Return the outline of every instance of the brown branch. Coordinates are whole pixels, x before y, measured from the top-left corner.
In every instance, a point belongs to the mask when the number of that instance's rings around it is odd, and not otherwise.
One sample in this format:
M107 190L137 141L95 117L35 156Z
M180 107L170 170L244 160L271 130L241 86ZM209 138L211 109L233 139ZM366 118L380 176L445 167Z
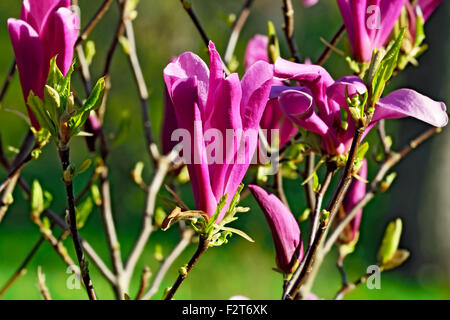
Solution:
M131 20L127 19L125 23L125 30L127 38L129 42L129 51L127 52L128 58L134 77L138 90L141 103L141 109L143 122L144 132L145 137L148 151L150 156L153 161L159 157L159 153L153 137L152 131L152 127L150 118L149 113L149 96L146 83L143 74L137 54L135 38L134 33L133 24Z
M15 74L16 70L16 62L14 59L13 62L11 64L9 71L5 80L3 84L2 88L0 92L0 108L1 108L3 100L11 82Z
M246 0L246 1L238 16L238 17L233 25L231 34L229 38L227 46L225 51L224 60L225 64L229 64L232 58L241 32L247 20L250 13L250 9L255 0Z
M104 15L108 10L112 2L112 0L104 0L104 1L92 18L80 34L76 42L75 46L79 45L88 38L90 34Z
M184 9L187 13L191 19L200 34L201 37L206 47L208 47L210 38L207 35L192 7L192 4L190 0L180 0L181 4L182 4Z
M343 220L341 220L327 240L323 250L324 256L328 253L333 245L337 240L344 229L354 218L359 210L365 207L379 191L378 185L384 178L389 171L395 166L408 154L424 142L436 134L441 132L443 129L434 127L429 129L411 141L397 153L393 152L390 153L383 164L379 168L374 178L371 182L370 187L363 199L360 200L355 206L346 216Z
M127 0L116 0L119 6L120 14L119 12L120 18L115 31L114 36L107 53L106 60L103 72L103 75L105 79L105 86L103 102L97 113L99 117L100 122L103 123L103 119L105 111L106 103L111 86L110 75L110 69L112 64L112 60L117 47L119 43L120 38L124 32L125 28L126 10L125 11Z
M289 48L291 55L295 62L300 63L300 58L296 44L294 38L294 9L291 0L283 0L284 27L283 28L285 35Z
M332 50L332 48L336 46L340 39L343 35L345 31L345 27L346 26L342 25L329 43L329 44L324 50L318 59L315 63L315 64L319 65L323 65L327 60L331 54Z
M72 179L69 180L64 177L63 179L65 186L67 199L67 203L69 218L69 226L80 269L82 277L88 296L90 300L96 300L96 297L92 283L89 273L88 266L85 259L84 254L83 248L81 242L76 223L76 217L75 204L73 192L73 188ZM68 146L59 149L59 155L61 160L62 168L64 174L68 168L70 164L70 150Z
M135 300L140 300L142 297L149 283L149 279L151 278L151 271L149 267L147 265L143 270L141 276L140 286L137 294Z
M52 300L48 287L47 287L45 282L46 278L44 274L43 275L41 266L38 266L37 272L38 284L39 289L42 296L44 300Z
M200 236L198 245L197 249L192 257L184 269L179 271L179 275L175 282L169 290L167 294L164 298L164 300L172 300L177 291L190 272L197 262L203 253L208 249L209 243L207 239L202 236Z
M285 293L283 295L283 299L295 299L297 296L299 291L311 269L311 266L314 260L316 253L329 224L329 221L332 221L352 180L354 162L359 145L366 126L358 128L352 143L346 166L336 190L327 208L329 215L328 219L322 219L317 232L312 243L307 247L309 247L300 265L297 269L286 287ZM371 117L369 117L368 123Z

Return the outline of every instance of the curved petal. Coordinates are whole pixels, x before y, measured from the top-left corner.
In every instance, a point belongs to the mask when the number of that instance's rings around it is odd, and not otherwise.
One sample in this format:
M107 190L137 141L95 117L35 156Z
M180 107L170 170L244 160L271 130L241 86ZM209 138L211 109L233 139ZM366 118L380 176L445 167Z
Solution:
M355 179L354 179L351 184L349 188L343 201L343 208L345 213L348 214L364 197L366 193L367 184L365 182ZM363 210L359 209L355 217L351 222L349 226L349 236L345 242L350 242L354 240L359 229L361 221ZM358 174L362 179L366 180L368 174L367 161L364 159L360 170Z
M190 139L189 143L191 158L185 159L188 169L195 201L197 209L205 211L210 216L214 215L216 209L217 203L211 188L207 157L205 151L205 143L203 135L203 130L201 114L198 104L198 84L196 78L183 78L176 81L171 88L172 89L169 93L171 96L177 120L178 126L189 134Z
M401 89L391 93L380 100L375 109L375 111L372 122L375 122L381 119L393 119L407 117L412 117L437 127L443 127L447 125L448 121L448 116L446 112L446 105L442 102L435 101L411 89Z
M257 201L263 212L270 228L275 246L276 254L277 267L287 274L293 273L293 268L297 261L301 262L303 255L303 247L300 229L295 218L288 208L274 195L255 185L249 185L250 190Z
M385 45L392 30L399 17L404 6L407 0L392 0L388 1L379 1L380 11L380 19L381 21L379 31L378 29L375 36L373 39L373 48L378 48Z
M319 0L303 0L302 2L304 7L309 7L313 6L318 3Z
M269 144L272 145L272 140L273 138L271 130L276 129L280 130L279 133L279 147L283 147L290 139L290 137L296 134L298 130L291 120L287 118L287 117L281 109L278 99L270 99L267 104L260 123L261 128L267 130L266 138Z
M180 79L184 79L192 77L196 77L197 81L198 93L199 101L198 101L200 109L203 115L206 107L206 103L208 95L209 85L209 70L205 62L197 55L191 52L185 52L179 56L172 62L167 65L163 72L166 85L170 94L172 87L175 82Z
M57 63L58 67L65 76L73 63L73 58L74 46L76 42L79 29L79 19L77 15L66 8L60 8L49 14L47 21L43 27L41 35L41 39L45 45L45 59L49 62L53 57L57 56ZM44 77L47 78L47 72Z
M253 37L249 41L245 52L244 61L244 66L247 71L254 63L258 61L262 61L269 62L267 49L268 45L268 36L258 34Z
M427 20L435 10L436 9L438 5L442 3L442 0L419 0L418 3L421 9L425 20Z
M346 89L350 98L356 94L363 94L368 91L363 81L357 76L347 76L341 78L329 87L327 88L327 92L328 98L337 102L341 106L346 107Z
M313 98L308 93L295 90L286 90L279 96L279 103L282 110L287 116L292 121L300 127L313 132L321 136L325 136L328 132L329 128L315 112L313 104Z
M251 129L257 130L260 121L270 94L271 86L273 78L273 66L263 61L258 61L250 67L250 68L245 74L241 81L242 91L241 110L242 126L244 130Z
M330 74L322 67L318 65L302 64L291 62L282 58L278 58L275 64L275 76L285 79L295 80L299 82L301 86L306 86L311 91L318 108L320 117L329 125L332 125L336 116L340 112L339 107L333 104L329 104L326 95L326 88L334 83L334 81Z
M205 114L207 119L213 110L213 102L215 98L214 96L217 88L221 83L224 78L223 64L220 55L217 51L213 42L211 40L208 47L210 60L209 88L207 102L205 108Z
M70 8L70 0L24 0L22 4L21 15L21 19L25 21L31 25L39 34L42 28L46 21L49 14L53 9L62 7L66 8Z
M23 21L11 18L12 19L8 19L8 28L12 44L14 51L20 80L23 94L26 103L28 96L31 91L42 99L44 94L43 90L45 82L43 78L43 50L41 42L37 33L30 25ZM33 126L38 129L40 128L39 124L31 111L27 106L28 112Z
M228 141L228 137L227 130L232 130L235 132L243 127L240 115L240 104L242 93L239 78L237 74L231 74L228 78L221 81L214 94L214 105L210 107L212 108L211 120L208 127L221 133L222 141L214 141L217 147L221 149L221 158L218 159L219 163L210 164L210 171L213 193L218 201L226 192L228 201L230 203L242 179L238 181L233 181L230 176L235 164L234 164L237 147L232 141ZM227 188L229 184L231 189L232 194L229 194Z

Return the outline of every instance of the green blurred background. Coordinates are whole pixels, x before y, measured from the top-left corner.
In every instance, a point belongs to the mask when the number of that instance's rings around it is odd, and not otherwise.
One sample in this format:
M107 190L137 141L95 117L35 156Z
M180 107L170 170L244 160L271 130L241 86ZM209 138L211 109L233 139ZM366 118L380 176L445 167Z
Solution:
M386 223L396 217L402 217L404 225L401 247L411 250L411 258L399 269L381 275L381 290L370 290L363 286L349 295L348 299L450 299L449 183L450 179L449 135L448 130L416 151L397 167L398 179L389 193L378 196L366 209L361 228L361 238L357 251L346 260L349 278L355 280L365 272L367 266L376 263L376 255ZM234 295L243 295L253 299L280 299L283 276L270 270L275 264L272 240L263 215L249 196L244 202L253 209L234 224L257 240L253 244L235 236L228 245L209 250L194 269L177 295L176 299L227 299ZM144 177L148 182L152 170L146 152L141 123L139 100L126 57L119 47L112 65L112 89L108 103L105 121L105 132L112 137L119 127L123 118L130 118L127 140L112 150L109 160L113 208L123 255L128 253L138 233L146 195L131 181L130 173L136 162L144 161L146 165ZM206 59L206 51L196 30L178 1L141 0L138 8L139 14L134 23L141 63L151 93L150 104L154 133L158 138L161 121L163 90L162 71L170 58L184 51L194 51ZM410 67L392 83L391 88L406 87L414 88L438 100L448 101L450 77L448 32L450 3L444 2L426 26L430 50L422 57L420 68ZM39 231L29 219L29 206L20 190L16 190L13 203L0 226L0 287L12 275L40 236ZM27 274L17 281L2 298L7 299L40 299L37 283L37 266L41 264L53 299L85 299L84 290L68 290L66 267L46 242L30 263ZM324 47L319 38L330 39L342 24L335 1L323 0L315 7L304 9L300 0L294 0L296 29L295 35L301 56L317 59ZM244 0L216 1L194 0L193 4L204 27L220 52L225 51L230 29L222 17L240 10ZM268 19L275 23L285 58L289 55L281 27L283 23L280 0L256 0L236 48L236 58L242 63L246 43L255 33L265 33ZM23 171L23 176L29 183L36 178L55 197L51 208L57 213L65 208L65 195L60 178L61 172L55 148L49 144L39 160L31 163ZM25 110L17 77L13 81L0 111L0 133L5 147L19 147L28 126L21 118L4 109ZM114 1L110 10L91 35L98 49L90 70L94 79L101 75L107 49L112 39L118 16L117 6ZM134 297L139 283L140 271L147 264L155 274L159 264L154 257L155 245L161 245L166 255L177 242L179 236L175 227L165 233L158 231L153 234L137 267L130 294ZM0 4L0 79L5 77L13 57L6 25L7 17L19 17L21 0L2 0ZM333 251L323 266L313 291L322 298L331 299L340 287L340 279L335 264L337 254ZM108 255L99 212L96 208L81 233L109 264ZM427 126L414 120L405 119L386 123L388 132L394 136L394 147L399 148ZM305 204L299 180L286 180L285 187L293 212L298 217ZM178 267L187 262L196 246L192 244L174 265L155 298L160 298L163 290L175 280ZM92 264L90 269L99 299L113 298L112 290ZM326 66L335 78L350 73L342 58L334 53ZM83 139L78 138L73 141L72 159L77 164L93 156L87 152ZM82 26L86 24L102 1L80 0ZM180 187L184 201L192 205L190 186ZM90 174L86 173L76 179L76 190L81 189ZM77 92L83 92L78 75L74 77ZM371 162L369 173L373 174L377 167ZM74 258L71 242L65 242ZM2 170L0 180L6 176Z

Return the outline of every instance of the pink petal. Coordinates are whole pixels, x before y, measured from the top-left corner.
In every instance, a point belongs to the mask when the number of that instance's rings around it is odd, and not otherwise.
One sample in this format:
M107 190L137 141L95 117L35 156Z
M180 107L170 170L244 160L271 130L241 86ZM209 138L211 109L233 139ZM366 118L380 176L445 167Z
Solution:
M39 33L41 32L42 28L46 21L49 14L53 9L62 7L66 8L70 8L70 0L24 0L22 4L21 19L28 23Z
M43 49L38 34L30 25L23 21L11 18L12 19L8 19L8 27L12 44L14 51L20 80L25 101L25 103L31 90L33 93L43 99L43 90L45 82L43 78ZM27 105L28 112L33 126L38 129L40 128L39 124Z
M442 3L442 0L419 0L418 3L421 9L425 20L427 20L436 9L438 5Z
M249 188L264 213L270 228L275 246L277 267L287 274L292 273L294 265L298 261L300 262L303 256L303 247L300 229L295 218L288 208L274 195L267 192L263 189L255 185L249 185ZM293 260L297 254L297 260Z
M243 78L241 82L242 90L241 113L242 122L244 130L251 129L257 130L260 120L269 97L273 76L273 66L263 61L259 61L252 65Z
M170 63L164 70L164 79L169 92L171 92L173 83L180 79L185 79L191 77L197 77L198 96L199 98L198 104L203 115L204 113L208 96L209 82L209 69L203 60L195 54L190 52L186 52L177 57L175 61Z
M341 78L329 87L327 89L327 94L329 98L337 102L340 106L345 107L346 105L346 89L350 98L357 94L363 94L368 91L363 81L357 76L347 76Z
M58 67L65 76L73 63L73 58L74 46L76 42L79 29L79 17L66 8L60 8L55 10L49 14L47 21L43 27L41 37L45 50L46 55L45 59L48 61L57 55L57 63Z
M381 119L393 119L407 117L413 117L417 119L430 124L436 127L443 127L447 125L448 121L448 116L446 112L446 105L442 102L435 101L411 89L401 89L393 92L380 100L375 109L375 111L372 122L375 122Z
M308 7L314 6L314 5L318 3L319 0L304 0L302 1L303 5L303 6Z
M264 35L257 34L249 41L245 52L244 63L245 69L248 70L255 62L259 61L263 61L268 62L268 53L267 49L268 43L268 37Z
M198 102L198 84L196 78L183 78L178 80L172 85L170 94L172 99L178 124L180 128L187 130L190 135L191 156L190 159L185 159L188 169L197 209L205 211L210 216L214 215L216 209L217 203L212 191L209 174L208 163L205 150L205 143L203 135L202 117Z
M288 61L281 58L278 58L275 64L275 76L280 78L299 81L300 85L308 87L311 91L318 109L320 117L330 126L334 123L336 118L340 112L339 106L328 102L326 94L326 88L334 83L333 79L327 71L322 67L317 65L301 64Z
M343 206L345 213L349 213L364 197L366 193L367 184L364 182L354 178L347 192L343 202ZM362 209L358 211L355 217L350 224L352 232L352 236L349 240L350 242L353 241L359 229L361 221L363 211ZM366 180L368 174L367 161L364 159L360 170L358 174L362 179Z

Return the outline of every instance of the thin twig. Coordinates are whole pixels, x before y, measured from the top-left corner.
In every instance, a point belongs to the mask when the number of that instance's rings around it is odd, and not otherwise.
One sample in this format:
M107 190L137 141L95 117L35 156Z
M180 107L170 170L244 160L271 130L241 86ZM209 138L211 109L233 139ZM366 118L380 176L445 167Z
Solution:
M229 38L224 57L224 62L228 65L232 59L241 31L246 22L248 17L250 13L250 9L255 0L246 0L246 1L237 18L233 25L231 34Z
M198 31L206 47L208 47L210 38L207 35L204 29L196 15L194 11L193 10L191 1L187 0L180 0L181 4L182 4L184 9L188 14Z
M209 243L207 239L202 236L200 236L198 245L197 249L192 257L184 269L179 271L179 275L175 282L169 290L167 294L164 298L164 300L172 300L177 291L190 272L197 262L203 253L208 249Z
M76 46L80 45L83 41L85 41L101 19L102 19L104 15L108 10L112 2L112 0L104 0L104 1L92 18L80 34L76 42Z
M191 243L193 235L194 235L194 231L190 229L186 229L182 234L182 236L179 242L170 253L164 260L159 269L152 283L150 288L146 294L141 298L144 300L148 300L152 298L158 291L163 280L168 271L175 261L187 247Z
M103 72L103 75L105 79L105 86L103 102L101 106L97 112L100 122L103 123L103 119L105 111L106 103L110 88L111 88L110 73L110 69L112 64L112 60L117 47L119 43L119 40L125 30L126 10L125 11L127 0L116 0L119 6L120 16L113 39L111 43L107 53L106 60Z
M329 57L330 56L333 49L332 48L336 46L345 31L345 27L346 26L342 25L329 43L324 50L318 59L315 63L315 64L319 65L323 65Z
M1 108L3 100L11 82L13 78L16 71L16 62L17 61L13 60L10 67L9 71L5 80L3 84L2 88L0 92L0 108Z
M384 178L388 172L402 160L405 156L424 142L436 134L441 132L442 128L431 128L426 131L414 139L404 147L398 153L394 152L391 152L384 162L379 168L374 178L371 182L370 187L366 194L345 217L345 218L341 220L327 240L322 253L326 254L330 251L332 246L337 240L344 229L354 218L359 210L365 207L370 200L379 192L378 185Z
M52 300L49 290L45 282L46 278L44 274L43 275L41 266L38 266L37 272L38 282L38 286L41 294L44 300Z
M289 48L291 55L295 62L300 63L300 58L297 47L294 37L294 9L291 0L283 0L284 27L283 28L285 35Z
M126 34L129 44L129 48L128 55L129 61L135 80L138 90L141 103L141 109L143 121L144 133L148 150L151 158L154 162L159 156L159 153L153 137L152 131L152 127L149 114L149 96L146 83L143 74L137 54L135 38L134 33L133 24L131 20L127 19L125 23L125 30Z
M274 178L275 182L275 189L280 200L284 203L287 208L289 208L289 204L285 193L283 187L283 174L281 166L279 166L276 174Z
M138 261L153 230L153 217L155 209L157 195L164 181L166 175L170 168L173 159L162 156L158 161L158 167L151 183L147 191L146 207L142 219L142 224L140 233L128 257L125 267L126 280L129 282Z
M65 185L67 199L67 203L69 218L69 225L80 269L82 277L88 296L90 300L96 300L96 297L92 283L89 273L88 266L85 259L84 254L83 248L81 242L76 223L76 216L75 205L72 179L68 180L64 178L63 180ZM59 151L63 172L66 172L70 164L70 150L68 146L62 148L60 148Z
M283 295L283 299L295 299L306 278L309 273L318 248L327 229L329 221L331 221L336 213L351 182L352 178L355 156L356 158L356 153L366 126L363 126L357 130L350 149L348 159L344 171L337 188L327 208L329 215L328 219L323 219L320 224L314 240L307 251L305 256L286 287L285 293Z
M147 288L149 283L149 279L150 279L152 274L150 269L147 265L143 270L141 276L140 286L137 294L135 300L140 300L142 297L144 293Z

